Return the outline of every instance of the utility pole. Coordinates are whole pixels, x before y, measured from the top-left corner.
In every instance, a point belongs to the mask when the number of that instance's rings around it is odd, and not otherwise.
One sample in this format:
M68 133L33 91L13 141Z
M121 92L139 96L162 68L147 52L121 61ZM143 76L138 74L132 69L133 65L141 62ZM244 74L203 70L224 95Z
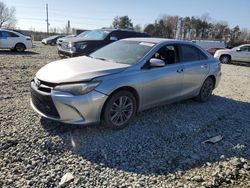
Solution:
M47 28L47 34L49 34L49 26L48 13L48 4L46 4L46 16L47 20L46 18Z
M178 20L176 28L176 34L175 39L181 39L182 33L182 18L178 18Z
M68 20L67 27L67 36L69 34L70 30L70 20Z

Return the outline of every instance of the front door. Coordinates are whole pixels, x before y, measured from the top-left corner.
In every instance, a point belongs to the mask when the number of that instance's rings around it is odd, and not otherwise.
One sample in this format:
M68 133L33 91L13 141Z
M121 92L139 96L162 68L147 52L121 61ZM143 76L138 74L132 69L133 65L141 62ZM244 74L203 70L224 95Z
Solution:
M177 47L173 45L168 45L163 47L154 54L153 58L157 58L162 60L166 63L164 67L155 67L143 69L141 71L143 81L142 92L142 108L147 108L156 105L161 104L168 101L175 100L181 96L181 92L183 79L183 65L178 63Z
M235 51L233 55L233 60L237 61L250 62L250 47L248 46L243 46L239 48L239 51Z

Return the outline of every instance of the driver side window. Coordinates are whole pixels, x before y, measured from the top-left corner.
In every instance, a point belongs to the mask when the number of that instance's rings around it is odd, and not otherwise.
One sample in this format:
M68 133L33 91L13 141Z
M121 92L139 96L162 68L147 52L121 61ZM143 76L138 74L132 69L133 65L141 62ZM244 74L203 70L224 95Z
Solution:
M249 51L249 46L244 46L240 48L240 51Z
M161 48L154 54L152 58L155 58L160 59L164 61L166 65L169 64L173 64L177 62L178 62L177 50L177 46L173 45L167 45Z

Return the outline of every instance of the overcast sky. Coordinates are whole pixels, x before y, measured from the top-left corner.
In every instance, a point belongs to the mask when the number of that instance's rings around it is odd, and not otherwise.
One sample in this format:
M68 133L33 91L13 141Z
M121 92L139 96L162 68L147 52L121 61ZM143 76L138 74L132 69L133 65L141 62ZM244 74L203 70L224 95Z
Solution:
M149 23L153 23L159 16L164 15L193 16L200 16L205 13L208 13L212 19L211 21L226 21L229 25L231 27L238 25L242 28L246 28L250 29L250 0L122 0L71 0L73 1L65 0L46 0L48 1L40 0L2 0L9 6L14 6L16 9L16 14L18 22L18 27L22 29L27 29L34 28L40 31L46 31L46 2L49 6L49 21L51 27L64 27L69 19L72 27L86 29L92 29L111 26L114 16L120 16L127 15L131 18L134 25L139 24L143 26Z

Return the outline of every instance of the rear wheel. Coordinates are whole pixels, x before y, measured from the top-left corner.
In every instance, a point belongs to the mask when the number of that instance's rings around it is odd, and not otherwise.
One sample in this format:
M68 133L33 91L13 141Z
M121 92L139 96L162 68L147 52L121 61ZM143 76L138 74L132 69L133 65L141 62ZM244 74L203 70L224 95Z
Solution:
M200 90L199 94L196 98L196 100L200 102L204 102L208 101L210 97L212 94L212 92L214 88L214 83L212 78L210 77L208 77L204 82Z
M134 96L131 92L127 91L119 91L110 97L106 103L103 112L103 122L106 127L117 130L126 127L129 123L132 118L135 114L136 110L136 100Z
M221 63L227 64L231 63L231 57L228 55L222 55L220 58Z
M14 47L15 51L19 52L23 52L26 48L24 44L20 43L18 43L17 45L16 43L15 49Z

